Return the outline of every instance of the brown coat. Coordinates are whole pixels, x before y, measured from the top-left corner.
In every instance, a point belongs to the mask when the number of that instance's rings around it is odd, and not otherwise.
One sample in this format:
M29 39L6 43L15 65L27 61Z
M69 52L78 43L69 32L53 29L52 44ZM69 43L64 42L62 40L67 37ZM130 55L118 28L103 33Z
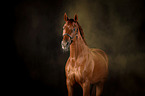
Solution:
M64 17L66 21L66 24L63 26L65 27L64 32L63 34L67 33L71 35L70 36L75 36L73 39L73 41L70 45L70 56L67 61L65 68L66 76L66 82L68 90L68 95L71 96L72 96L72 87L74 83L78 82L83 89L83 96L90 96L90 84L96 84L96 96L100 96L101 93L103 89L103 85L108 73L108 58L104 51L103 51L100 49L93 49L88 47L85 41L84 36L82 29L78 23L77 20L78 16L77 18L75 14L74 22L73 20L66 19L66 13ZM78 30L78 32L76 36L72 33L74 32L70 31L74 29L72 28L77 28ZM63 39L63 41L68 41L71 39L66 34ZM76 31L75 32L76 34Z

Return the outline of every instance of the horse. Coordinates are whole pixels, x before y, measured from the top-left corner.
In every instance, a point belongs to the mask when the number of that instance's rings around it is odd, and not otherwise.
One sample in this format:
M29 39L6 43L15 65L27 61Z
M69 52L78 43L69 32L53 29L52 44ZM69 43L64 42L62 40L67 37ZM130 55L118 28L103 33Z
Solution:
M100 96L102 94L104 83L106 80L108 73L108 58L106 54L103 50L99 49L89 48L86 42L84 37L84 33L81 27L78 22L78 15L76 14L74 15L74 19L70 19L68 18L66 12L64 15L64 19L65 23L63 27L63 38L61 42L62 49L67 52L69 48L70 52L70 55L66 63L65 67L66 83L68 92L68 96L73 96L73 85L76 83L80 85L82 87L83 91L83 96L90 96L90 91L91 85L95 85L96 96Z

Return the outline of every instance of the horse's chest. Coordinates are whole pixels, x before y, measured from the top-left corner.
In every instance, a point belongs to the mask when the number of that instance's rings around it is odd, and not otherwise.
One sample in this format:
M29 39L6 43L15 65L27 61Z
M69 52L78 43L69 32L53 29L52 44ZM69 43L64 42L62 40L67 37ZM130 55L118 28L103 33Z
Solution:
M70 65L68 72L67 71L68 75L67 77L71 79L72 80L74 80L78 82L78 83L82 82L83 76L82 77L82 72L80 67L71 67Z

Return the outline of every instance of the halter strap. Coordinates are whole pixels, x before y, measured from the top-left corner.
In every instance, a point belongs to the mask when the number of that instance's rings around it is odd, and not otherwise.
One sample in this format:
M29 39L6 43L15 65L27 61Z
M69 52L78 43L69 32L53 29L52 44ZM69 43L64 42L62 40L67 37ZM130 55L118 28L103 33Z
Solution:
M64 37L66 35L70 37L71 42L70 45L72 43L75 36L77 36L78 32L78 28L76 34L72 37L71 38L70 34L66 33L62 36Z
M70 37L70 39L74 39L67 33L66 33L62 36L64 37L66 35Z

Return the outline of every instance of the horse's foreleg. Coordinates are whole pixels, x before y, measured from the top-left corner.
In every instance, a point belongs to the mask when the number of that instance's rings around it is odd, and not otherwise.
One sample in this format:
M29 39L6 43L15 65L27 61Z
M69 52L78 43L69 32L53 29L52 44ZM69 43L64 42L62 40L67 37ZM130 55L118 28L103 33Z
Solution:
M68 93L68 96L73 96L73 87L72 83L68 78L66 81Z
M90 96L90 82L86 81L85 84L84 82L82 88L83 86L83 96Z
M100 83L96 85L96 96L101 96L101 94L103 90L103 83Z

